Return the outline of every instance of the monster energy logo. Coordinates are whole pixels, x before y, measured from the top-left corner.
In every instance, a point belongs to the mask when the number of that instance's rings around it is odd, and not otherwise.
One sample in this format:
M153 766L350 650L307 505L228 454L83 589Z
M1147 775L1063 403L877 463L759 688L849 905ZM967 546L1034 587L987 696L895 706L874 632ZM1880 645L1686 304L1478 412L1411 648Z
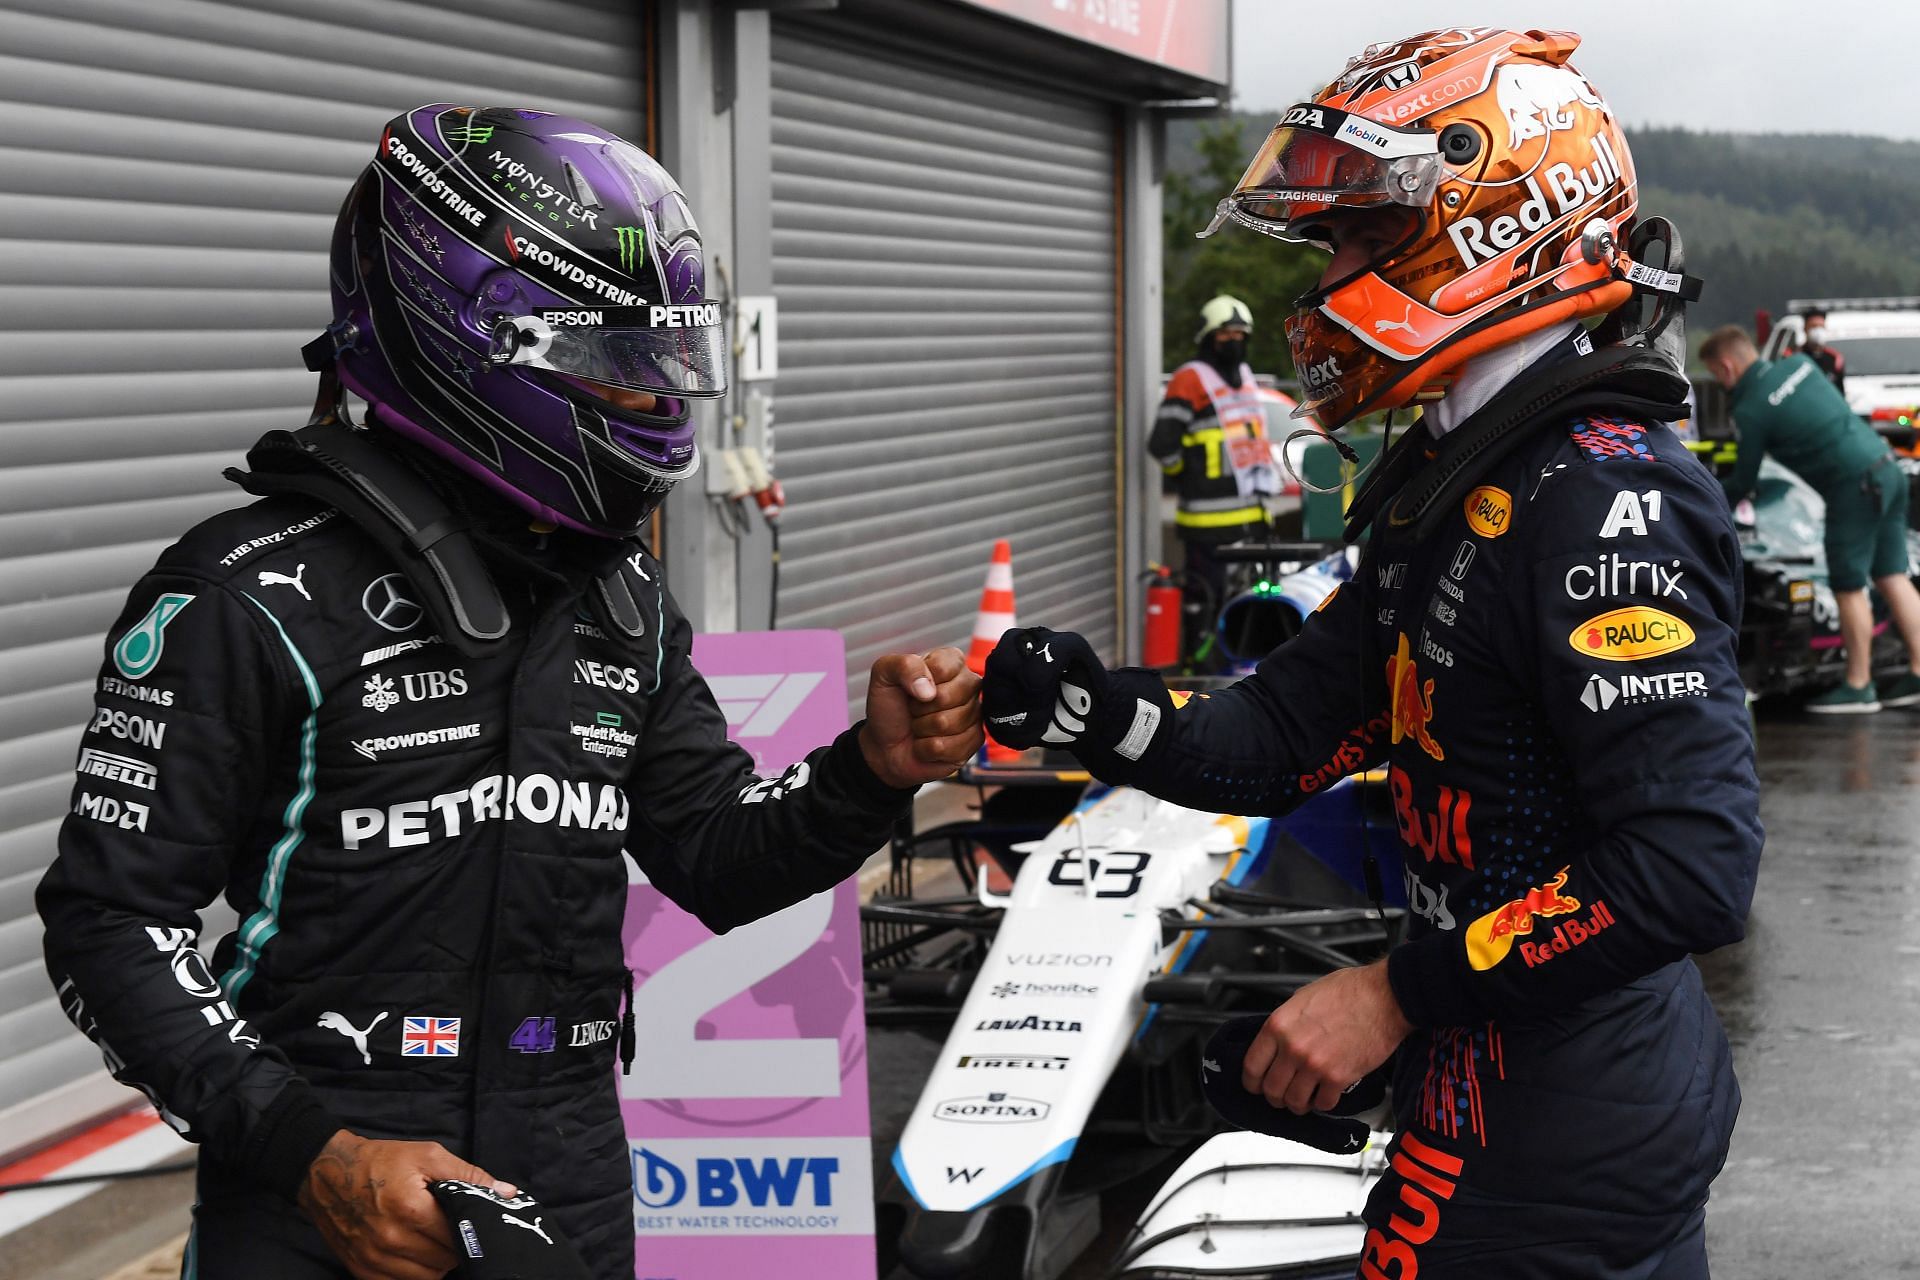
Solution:
M444 136L450 142L466 144L485 144L490 142L494 131L495 126L467 124L445 131Z
M619 257L622 268L630 275L634 273L636 260L644 252L645 240L645 232L643 227L615 227Z

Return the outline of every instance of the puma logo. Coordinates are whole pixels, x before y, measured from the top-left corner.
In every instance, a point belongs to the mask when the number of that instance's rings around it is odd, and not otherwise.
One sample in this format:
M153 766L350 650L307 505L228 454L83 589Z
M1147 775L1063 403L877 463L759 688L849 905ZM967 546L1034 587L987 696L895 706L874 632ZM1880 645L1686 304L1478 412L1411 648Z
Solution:
M552 1240L542 1228L543 1217L537 1217L531 1224L510 1215L503 1213L502 1218L504 1222L529 1230L539 1235L541 1239L549 1245L553 1244Z
M259 571L258 578L260 585L291 585L305 598L311 603L312 598L301 580L306 566L302 562L298 567L295 575L290 577L273 571Z
M1408 302L1402 321L1394 321L1382 319L1374 322L1376 334L1384 333L1389 330L1396 329L1404 331L1411 338L1417 339L1418 335L1410 322L1411 316L1412 303Z
M382 1011L364 1030L354 1028L344 1015L337 1012L328 1011L322 1013L317 1023L318 1028L331 1030L350 1038L361 1053L364 1065L370 1065L371 1059L366 1039L388 1014Z

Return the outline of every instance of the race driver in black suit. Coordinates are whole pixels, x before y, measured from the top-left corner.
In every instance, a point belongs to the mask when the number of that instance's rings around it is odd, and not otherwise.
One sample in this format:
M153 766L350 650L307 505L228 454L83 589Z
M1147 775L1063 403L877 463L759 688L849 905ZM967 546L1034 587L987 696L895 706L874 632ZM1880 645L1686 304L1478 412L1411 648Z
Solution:
M332 242L333 325L305 353L323 381L313 423L263 436L234 478L262 499L194 527L137 583L109 637L58 856L37 890L49 970L64 1009L122 1080L146 1090L167 1121L202 1148L184 1275L195 1280L441 1277L460 1259L427 1182L449 1178L527 1190L602 1279L634 1276L633 1181L615 1083L616 1059L657 1051L637 1026L621 936L632 858L655 886L718 932L761 917L846 879L885 841L918 784L948 774L980 744L976 684L955 649L883 657L873 666L863 721L774 778L758 777L691 658L692 632L640 536L661 499L697 465L688 399L723 393L726 343L694 222L673 179L641 150L589 123L537 111L433 104L395 117L344 206ZM198 911L223 894L242 922L202 961ZM348 393L369 407L351 424Z

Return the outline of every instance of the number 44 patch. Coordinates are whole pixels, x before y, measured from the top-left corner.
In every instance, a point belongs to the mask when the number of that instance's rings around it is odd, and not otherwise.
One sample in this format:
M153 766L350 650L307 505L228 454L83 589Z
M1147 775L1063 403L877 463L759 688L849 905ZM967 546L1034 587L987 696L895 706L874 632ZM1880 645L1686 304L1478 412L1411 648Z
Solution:
M510 1038L509 1045L515 1051L528 1054L550 1053L554 1051L557 1043L554 1016L542 1017L528 1017L521 1022Z
M1642 536L1648 533L1648 524L1658 522L1661 517L1662 493L1656 489L1643 494L1624 490L1617 493L1599 534L1602 539L1614 539L1624 532Z

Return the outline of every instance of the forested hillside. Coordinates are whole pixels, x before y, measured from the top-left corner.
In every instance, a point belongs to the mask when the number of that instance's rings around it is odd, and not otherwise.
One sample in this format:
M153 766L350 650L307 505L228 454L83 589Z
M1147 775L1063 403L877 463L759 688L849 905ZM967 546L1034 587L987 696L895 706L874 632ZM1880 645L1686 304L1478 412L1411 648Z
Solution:
M1708 281L1705 295L1688 315L1695 337L1721 322L1751 323L1756 307L1778 311L1788 297L1920 294L1920 143L1857 136L1729 134L1647 127L1628 130L1641 188L1641 212L1671 218L1682 232L1690 271ZM1170 366L1187 357L1197 304L1223 288L1243 290L1257 317L1274 322L1255 337L1256 368L1280 370L1287 366L1278 323L1316 266L1304 250L1235 227L1201 243L1191 238L1235 180L1273 122L1268 116L1238 115L1205 122L1177 121L1170 126L1166 212L1166 351Z

